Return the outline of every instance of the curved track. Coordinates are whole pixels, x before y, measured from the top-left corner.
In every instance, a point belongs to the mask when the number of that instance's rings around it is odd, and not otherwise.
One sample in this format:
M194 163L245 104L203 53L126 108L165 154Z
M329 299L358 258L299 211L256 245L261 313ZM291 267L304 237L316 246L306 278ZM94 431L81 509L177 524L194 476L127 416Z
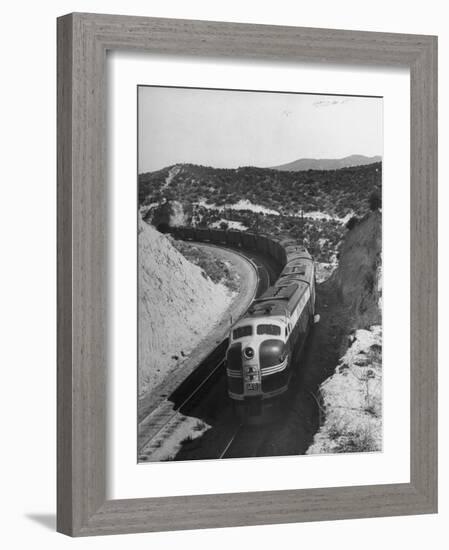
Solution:
M180 417L187 414L198 406L210 391L213 386L217 384L224 374L222 367L227 347L227 339L225 339L202 361L194 371L164 402L140 419L138 429L138 453L140 462L151 460L151 455L160 448L162 441L173 433L182 420ZM254 291L253 299L261 295L276 279L279 273L279 268L272 259L265 257L260 253L241 249L237 249L227 246L222 247L214 244L194 243L201 246L225 248L251 262L257 273L257 285Z
M256 298L262 294L265 290L275 282L280 272L280 269L272 259L265 256L260 252L231 247L227 245L216 245L218 244L188 241L196 246L204 247L217 248L228 250L242 257L253 265L257 273L258 281L254 296Z

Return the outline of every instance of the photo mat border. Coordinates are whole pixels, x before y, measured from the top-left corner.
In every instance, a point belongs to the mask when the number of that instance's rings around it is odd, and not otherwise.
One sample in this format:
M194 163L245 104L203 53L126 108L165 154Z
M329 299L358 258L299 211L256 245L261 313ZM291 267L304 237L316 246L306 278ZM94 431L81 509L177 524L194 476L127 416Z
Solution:
M322 29L74 13L58 18L58 440L57 531L73 536L220 527L428 513L437 512L437 38L433 36ZM370 64L410 67L411 81L411 479L410 483L351 487L117 500L106 500L106 413L105 392L107 368L107 236L106 135L106 52L113 49L129 49L142 52L217 57Z

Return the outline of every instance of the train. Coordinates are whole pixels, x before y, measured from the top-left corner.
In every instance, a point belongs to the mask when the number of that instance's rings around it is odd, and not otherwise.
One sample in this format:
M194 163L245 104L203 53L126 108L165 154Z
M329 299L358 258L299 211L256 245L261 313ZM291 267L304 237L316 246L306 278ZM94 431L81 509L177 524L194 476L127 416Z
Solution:
M291 384L297 363L292 359L300 357L311 329L319 317L315 312L316 290L315 262L305 247L290 239L277 240L267 236L238 231L187 227L174 227L169 230L176 238L225 245L233 247L259 251L272 257L283 268L276 282L254 301L244 315L231 327L225 361L228 394L236 412L242 420L251 422L265 419L281 408Z
M157 227L158 231L171 233L175 238L188 241L195 241L227 246L234 248L239 248L257 251L272 257L275 262L282 266L286 265L287 259L287 248L295 247L293 241L288 240L280 241L262 234L255 234L248 231L226 230L207 228L203 228L188 226L167 226L163 227Z
M226 358L226 369L228 381L228 394L235 404L236 409L243 419L262 418L280 404L288 391L295 371L294 357L299 357L304 348L309 332L315 321L315 268L313 259L305 248L289 244L287 248L287 261L276 283L254 301L244 316L231 327Z

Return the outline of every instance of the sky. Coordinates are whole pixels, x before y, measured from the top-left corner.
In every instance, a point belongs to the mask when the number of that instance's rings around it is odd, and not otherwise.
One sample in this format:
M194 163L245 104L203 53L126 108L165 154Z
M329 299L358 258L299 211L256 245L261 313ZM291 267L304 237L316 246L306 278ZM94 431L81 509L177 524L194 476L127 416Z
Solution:
M154 171L174 164L183 163L199 164L219 168L236 168L240 166L270 167L290 162L302 158L339 158L354 154L362 154L367 156L382 155L383 147L382 124L382 98L301 94L295 93L266 92L138 86L138 123L139 173Z

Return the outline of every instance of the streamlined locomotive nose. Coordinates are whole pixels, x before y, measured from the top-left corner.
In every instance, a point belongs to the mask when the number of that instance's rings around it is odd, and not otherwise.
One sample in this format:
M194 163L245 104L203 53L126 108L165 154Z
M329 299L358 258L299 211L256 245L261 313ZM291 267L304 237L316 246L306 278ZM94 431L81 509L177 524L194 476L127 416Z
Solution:
M266 367L271 367L282 363L285 358L285 344L281 340L275 339L267 339L260 344L259 351L260 366L262 369Z

